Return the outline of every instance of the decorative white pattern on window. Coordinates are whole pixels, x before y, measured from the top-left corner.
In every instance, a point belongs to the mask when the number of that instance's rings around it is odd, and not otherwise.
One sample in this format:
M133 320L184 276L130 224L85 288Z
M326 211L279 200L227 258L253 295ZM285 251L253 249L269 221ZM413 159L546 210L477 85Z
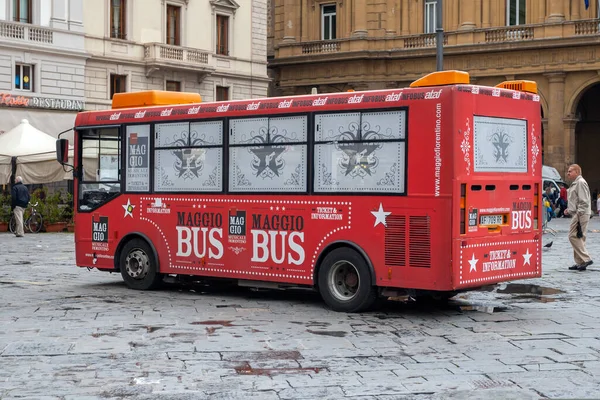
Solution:
M401 142L364 142L350 145L320 144L315 146L315 169L316 173L315 186L315 192L365 192L404 193L405 157L405 144Z
M474 153L474 172L527 172L527 148L527 122L524 120L490 117L486 117L474 116L474 135L473 139Z
M220 148L189 148L178 150L156 150L155 155L155 189L157 192L184 191L194 192L217 191L222 191L222 154L223 150Z
M265 191L282 192L306 192L306 169L307 147L305 143L307 139L307 116L295 116L293 117L259 118L236 120L230 120L231 136L229 153L230 157L229 190L240 192Z
M189 145L189 123L173 123L171 124L157 124L155 127L155 147L184 147Z
M322 114L315 117L316 140L314 164L316 192L362 192L403 193L405 189L405 141L406 135L405 110L384 112Z
M156 125L155 175L154 182L156 192L175 192L179 191L194 192L207 192L222 191L222 172L223 150L221 146L223 142L223 121L208 121L207 122L166 124ZM172 149L161 149L157 147L166 147Z

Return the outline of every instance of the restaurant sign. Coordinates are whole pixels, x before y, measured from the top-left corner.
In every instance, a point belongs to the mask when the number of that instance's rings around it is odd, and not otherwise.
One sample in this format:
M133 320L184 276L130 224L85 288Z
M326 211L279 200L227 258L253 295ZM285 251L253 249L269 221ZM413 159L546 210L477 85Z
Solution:
M23 108L31 108L52 109L68 111L82 111L85 105L84 101L80 100L58 99L54 98L42 97L17 96L7 93L0 93L0 106L16 107Z

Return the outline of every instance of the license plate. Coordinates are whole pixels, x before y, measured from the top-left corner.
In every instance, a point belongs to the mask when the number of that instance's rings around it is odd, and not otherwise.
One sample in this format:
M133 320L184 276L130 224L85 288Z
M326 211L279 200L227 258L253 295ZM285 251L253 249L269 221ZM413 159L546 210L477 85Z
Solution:
M480 217L480 225L501 225L503 222L503 216L501 215L483 215L481 216Z

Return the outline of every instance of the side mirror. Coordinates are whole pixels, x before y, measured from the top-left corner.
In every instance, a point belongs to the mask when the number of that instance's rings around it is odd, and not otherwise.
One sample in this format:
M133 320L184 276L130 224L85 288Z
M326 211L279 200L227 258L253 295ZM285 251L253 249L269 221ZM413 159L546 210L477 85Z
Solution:
M68 153L69 147L69 143L67 139L58 139L56 142L56 149L57 161L63 165L67 164L69 155Z

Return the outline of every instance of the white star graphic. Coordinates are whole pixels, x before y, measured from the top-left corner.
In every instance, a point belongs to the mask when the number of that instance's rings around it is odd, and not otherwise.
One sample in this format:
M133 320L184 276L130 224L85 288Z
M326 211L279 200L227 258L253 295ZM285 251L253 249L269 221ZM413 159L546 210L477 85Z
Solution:
M532 254L529 253L529 249L528 248L525 254L523 254L524 260L524 264L522 265L531 265L530 261Z
M470 265L470 272L474 272L473 271L477 272L477 265L478 259L475 258L474 254L473 252L472 258L469 260L468 261Z
M122 205L125 211L124 217L125 219L128 215L129 216L133 218L133 214L132 214L134 207L136 206L131 204L130 199L128 199L127 202L127 204Z
M375 218L374 227L381 223L385 226L387 226L386 219L387 216L391 214L391 212L384 212L381 202L378 211L371 211L371 212Z

